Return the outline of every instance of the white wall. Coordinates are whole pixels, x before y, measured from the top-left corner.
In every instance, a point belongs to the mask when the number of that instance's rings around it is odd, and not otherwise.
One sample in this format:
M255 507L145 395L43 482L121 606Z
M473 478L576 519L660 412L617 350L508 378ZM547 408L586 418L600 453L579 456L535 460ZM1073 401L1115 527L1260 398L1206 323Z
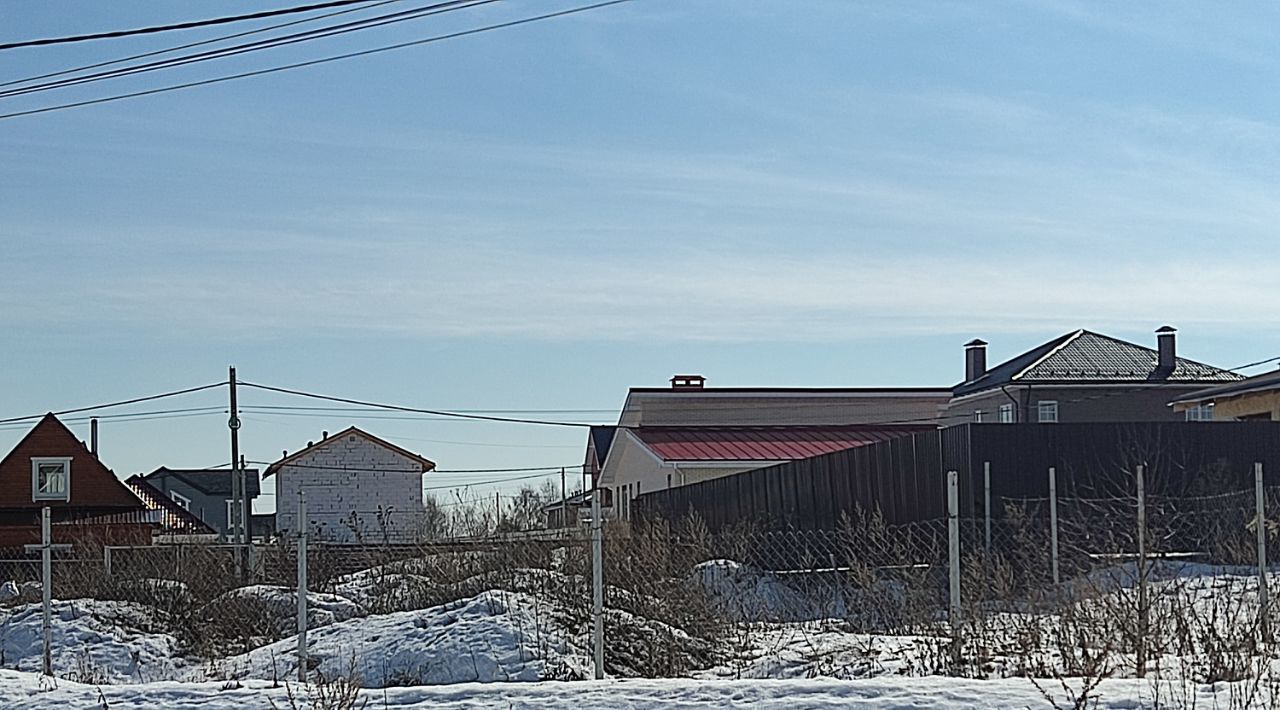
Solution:
M357 434L347 434L322 445L282 467L274 475L277 498L276 523L278 532L284 534L297 529L296 517L299 491L305 491L310 533L316 534L318 538L341 542L356 542L358 528L366 541L410 541L416 536L423 509L421 463L377 444ZM384 511L385 529L378 519L379 510ZM357 516L353 530L352 513Z

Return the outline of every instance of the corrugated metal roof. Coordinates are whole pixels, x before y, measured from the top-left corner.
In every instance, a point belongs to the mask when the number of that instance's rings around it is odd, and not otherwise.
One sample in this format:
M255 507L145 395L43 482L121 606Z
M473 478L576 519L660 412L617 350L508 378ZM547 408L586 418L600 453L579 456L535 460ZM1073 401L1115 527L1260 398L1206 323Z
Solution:
M853 425L847 426L671 427L639 427L629 430L658 457L668 461L782 461L802 459L871 444L934 428L930 426L878 426Z

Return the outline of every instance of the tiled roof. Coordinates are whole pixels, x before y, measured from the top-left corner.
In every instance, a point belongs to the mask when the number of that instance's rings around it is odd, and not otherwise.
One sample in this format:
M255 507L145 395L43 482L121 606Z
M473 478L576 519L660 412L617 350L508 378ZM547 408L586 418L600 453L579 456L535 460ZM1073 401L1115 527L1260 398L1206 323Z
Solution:
M1178 357L1173 372L1160 372L1158 368L1158 351L1087 330L1078 330L1055 339L992 368L980 378L957 386L954 393L959 396L1008 384L1023 383L1185 382L1189 384L1237 381L1242 377L1230 371Z
M658 457L668 461L781 461L802 459L891 439L932 428L928 426L879 426L853 425L848 426L668 427L663 426L634 428L629 430Z

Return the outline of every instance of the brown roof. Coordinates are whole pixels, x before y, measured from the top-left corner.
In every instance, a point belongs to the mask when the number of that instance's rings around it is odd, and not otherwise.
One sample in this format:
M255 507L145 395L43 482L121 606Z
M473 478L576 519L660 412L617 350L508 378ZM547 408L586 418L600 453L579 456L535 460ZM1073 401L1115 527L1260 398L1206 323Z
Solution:
M124 510L145 508L139 498L87 449L83 443L50 412L44 416L0 462L0 508L36 509L41 507L91 509L106 512L102 509ZM32 501L32 468L31 461L32 457L66 457L72 459L68 501Z
M358 435L375 444L418 462L422 467L424 473L434 469L436 464L428 459L353 426L331 435L297 452L269 465L263 474L263 478L273 475L282 467L287 465L291 462L344 436L351 435Z

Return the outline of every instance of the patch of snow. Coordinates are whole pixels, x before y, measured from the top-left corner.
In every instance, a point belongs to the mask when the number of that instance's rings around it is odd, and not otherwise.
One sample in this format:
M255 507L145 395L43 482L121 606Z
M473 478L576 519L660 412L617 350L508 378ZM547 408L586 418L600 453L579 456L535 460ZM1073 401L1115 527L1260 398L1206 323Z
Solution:
M589 663L587 653L573 647L566 632L552 621L543 603L525 594L490 591L456 603L419 611L399 612L345 621L308 632L308 653L310 669L323 678L358 677L365 688L469 682L535 681L550 677L584 677ZM272 679L297 677L296 638L290 638L226 660L229 675L239 678Z
M176 641L172 635L156 632L155 610L143 605L126 602L88 600L54 601L52 608L53 667L56 675L73 677L99 683L135 683L179 677L189 662L175 654ZM39 604L33 604L14 609L0 620L0 659L5 667L28 671L39 671L42 663L42 610Z

